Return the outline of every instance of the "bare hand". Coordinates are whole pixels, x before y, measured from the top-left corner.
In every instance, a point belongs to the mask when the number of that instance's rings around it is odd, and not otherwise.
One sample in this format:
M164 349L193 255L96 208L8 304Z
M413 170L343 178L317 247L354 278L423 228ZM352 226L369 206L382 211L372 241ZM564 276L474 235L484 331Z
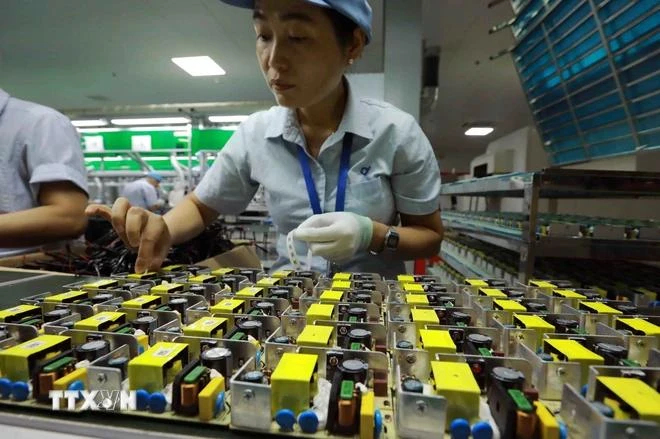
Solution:
M117 199L111 209L105 205L91 204L85 209L85 214L90 217L94 216L103 218L111 222L114 229L126 246L138 251L135 267L135 273L141 273L160 268L172 244L172 240L167 225L161 216L139 207L131 206L128 200L122 197Z

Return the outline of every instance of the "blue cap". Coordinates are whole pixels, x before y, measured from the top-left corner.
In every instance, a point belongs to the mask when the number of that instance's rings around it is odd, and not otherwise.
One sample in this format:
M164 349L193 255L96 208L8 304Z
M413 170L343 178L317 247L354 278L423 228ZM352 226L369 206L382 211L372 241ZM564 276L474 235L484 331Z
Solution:
M164 394L160 392L155 392L150 395L148 402L149 407L152 412L157 413L164 413L167 406L167 402L166 398Z
M138 389L136 392L136 408L139 410L145 410L148 408L150 395L148 391L144 389Z
M280 427L283 431L292 431L294 426L296 422L296 418L294 412L288 409L281 409L276 412L275 417L275 421Z
M452 439L468 439L470 435L470 426L469 422L465 419L461 418L457 418L452 421L450 425L450 433Z
M368 43L372 40L372 10L367 0L303 0L316 6L333 9L350 19L360 27L364 32ZM235 6L243 8L254 9L255 0L220 0L223 2Z
M317 431L319 423L318 417L314 411L310 410L306 410L301 413L298 417L298 423L301 429L304 433L313 434Z
M146 177L152 178L157 181L160 182L161 182L163 178L162 175L156 172L151 172L147 174Z
M472 430L472 435L474 439L492 439L494 433L492 426L488 422L484 421L479 421L473 425Z

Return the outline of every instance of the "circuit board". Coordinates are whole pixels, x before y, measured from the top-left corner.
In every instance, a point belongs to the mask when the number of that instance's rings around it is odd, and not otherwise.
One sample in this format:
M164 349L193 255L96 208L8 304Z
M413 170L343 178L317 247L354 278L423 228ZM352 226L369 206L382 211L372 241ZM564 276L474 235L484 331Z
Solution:
M283 271L267 273L255 269L227 268L212 270L203 267L178 265L148 274L125 274L67 285L58 291L36 292L11 308L0 310L0 405L80 412L99 409L111 416L147 418L158 423L200 423L212 428L311 437L407 438L422 437L551 439L593 437L651 437L660 431L660 314L651 305L657 298L640 295L629 300L606 300L598 291L576 288L562 280L532 280L528 285L510 284L500 279L467 279L451 284L436 276L402 275L390 280L371 273L336 273L330 278L311 271Z

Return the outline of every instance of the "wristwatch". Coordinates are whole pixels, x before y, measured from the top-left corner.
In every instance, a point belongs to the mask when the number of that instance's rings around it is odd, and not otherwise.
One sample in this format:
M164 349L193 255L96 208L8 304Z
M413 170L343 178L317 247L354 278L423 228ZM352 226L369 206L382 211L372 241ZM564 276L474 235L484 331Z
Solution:
M390 227L386 233L384 239L384 243L383 250L379 251L373 251L369 252L373 255L376 255L380 253L384 250L392 251L396 251L398 247L400 239L400 236L394 227Z

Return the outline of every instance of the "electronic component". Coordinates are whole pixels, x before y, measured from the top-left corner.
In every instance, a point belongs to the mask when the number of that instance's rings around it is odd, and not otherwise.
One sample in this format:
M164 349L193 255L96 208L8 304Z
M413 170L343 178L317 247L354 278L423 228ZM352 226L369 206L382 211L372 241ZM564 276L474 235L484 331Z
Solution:
M261 321L257 320L240 319L235 321L236 331L240 331L247 337L251 337L257 340L264 340L263 324Z
M144 295L122 302L121 306L125 308L138 309L152 309L162 304L162 296L152 295Z
M575 340L563 339L544 339L544 343L543 348L544 352L551 354L553 358L562 361L576 362L581 364L582 368L581 379L582 384L586 384L588 377L588 370L591 365L603 365L605 361L603 357L591 351Z
M261 287L246 287L244 288L243 288L235 294L236 297L241 298L247 298L264 297L264 289Z
M204 350L203 350L200 356L201 364L211 369L214 369L224 376L231 376L233 371L233 358L231 350L223 347L216 347Z
M517 312L523 312L527 311L527 308L517 301L508 299L493 299L493 309L506 311Z
M139 280L147 280L154 279L158 277L158 273L156 272L147 272L143 273L131 273L126 275L127 280L128 279Z
M643 318L617 318L615 322L615 329L622 329L630 331L635 335L646 336L656 336L660 335L660 326L650 322Z
M508 298L507 294L502 291L502 290L495 288L487 288L481 287L483 288L479 288L478 293L480 296L484 296L494 298L501 298L505 299Z
M343 297L344 293L344 291L329 290L324 290L319 297L322 303L323 302L337 303L341 301Z
M132 327L137 330L142 330L145 334L149 334L157 328L157 318L153 316L149 315L140 316L130 322Z
M620 315L624 313L602 302L581 301L579 304L579 309L591 313L605 314L612 315Z
M85 300L89 298L89 292L81 290L76 290L44 297L44 302L49 303L77 303L81 301Z
M196 321L182 328L184 335L198 337L203 337L222 338L227 332L228 319L219 317L202 317Z
M81 288L85 290L95 290L108 289L115 288L119 286L119 281L114 279L103 279L96 281L83 284Z
M104 355L110 352L110 345L108 341L101 339L95 339L87 342L81 345L76 347L74 351L77 359L80 361L86 360L91 362Z
M501 437L512 438L517 437L518 426L525 429L529 429L533 434L535 425L531 425L532 420L528 415L533 412L533 407L522 391L525 380L524 375L518 370L506 367L494 367L490 374L490 381L487 387L487 399L491 414L500 431Z
M121 312L101 312L86 319L81 320L74 323L74 329L92 331L101 331L110 332L116 329L120 326L126 323L126 314Z
M43 319L44 323L56 321L65 317L71 315L71 310L68 308L58 308L43 314Z
M34 398L44 403L49 401L49 391L54 389L54 382L75 370L75 365L77 361L70 351L64 351L54 357L39 361L32 376L33 394Z
M245 309L245 301L238 299L222 299L214 305L209 308L209 312L213 314L240 314L244 313Z
M596 384L594 400L602 402L613 410L613 417L620 420L631 419L636 419L656 422L660 424L660 393L641 380L634 378L599 376L596 379Z
M351 306L347 308L345 307L340 307L340 320L344 321L348 321L350 323L360 323L368 321L368 310L365 308L357 306ZM341 311L347 309L347 312L341 312Z
M333 320L335 306L331 304L325 304L313 303L308 309L306 313L307 323L310 324L317 320Z
M477 420L479 415L479 400L481 391L476 381L468 364L456 362L431 361L431 376L433 383L435 393L446 398L447 402L447 419L464 418L471 421Z
M552 319L552 323L555 328L555 333L566 334L575 334L579 332L579 321L570 319L562 318L557 318L553 320Z
M168 383L172 382L174 378L182 369L187 364L188 356L188 345L181 343L159 342L152 346L147 351L129 361L128 368L129 386L131 390L143 389L149 392L154 392L161 391Z
M455 354L457 350L456 346L448 330L437 330L419 329L420 348L428 351L434 359L435 354L441 353L446 354Z
M35 368L39 361L54 357L64 351L69 351L71 348L71 340L69 337L57 335L40 335L40 336L4 350L0 351L0 372L2 376L8 378L13 381L21 380L26 381L34 374Z
M308 324L303 329L296 339L296 344L303 346L309 346L330 347L334 330L333 326L313 325Z
M287 352L283 354L279 362L271 376L271 411L273 417L280 409L288 409L296 413L300 413L310 407L310 403L317 389L317 367L318 355L294 353Z
M218 278L214 275L208 274L200 274L193 276L189 277L187 281L190 283L195 284L203 284L216 283Z
M532 329L536 331L538 335L538 340L539 344L542 343L543 338L544 334L549 333L555 333L555 327L551 324L546 321L541 317L536 315L525 315L513 313L513 324L517 327L528 329Z
M247 314L251 315L262 316L276 316L275 304L271 302L260 301L262 302L256 302L251 310L249 310Z
M173 297L175 298L170 298L169 302L166 304L167 308L177 312L182 316L185 315L185 311L187 308L189 302L187 298L183 297Z
M150 290L150 294L155 295L162 295L178 293L183 292L185 288L184 284L176 283L164 283L159 285L153 286Z
M344 380L349 380L354 383L358 383L366 384L367 381L368 365L366 362L360 359L355 358L353 359L345 359L340 362L338 368Z
M594 347L594 352L604 358L604 364L607 366L616 366L620 365L621 361L626 359L628 354L628 350L623 346L618 345L609 343L596 343Z
M172 392L172 409L175 413L184 415L193 416L199 413L199 392L208 385L210 381L210 371L207 367L200 365L199 361L194 361L185 366L181 372L177 374L173 381Z
M348 349L355 349L359 350L363 348L371 349L372 345L372 335L371 331L365 329L359 328L354 328L349 330L348 335Z
M36 317L41 317L41 309L39 306L23 304L0 311L0 321L7 323L20 323L27 320L30 320Z
M418 330L423 329L428 324L433 325L437 325L440 323L437 313L432 309L428 309L413 308L411 311L411 320L415 323Z
M491 352L493 340L490 336L485 335L477 333L472 333L467 335L463 344L463 352L469 355L475 355L490 356L493 354Z

